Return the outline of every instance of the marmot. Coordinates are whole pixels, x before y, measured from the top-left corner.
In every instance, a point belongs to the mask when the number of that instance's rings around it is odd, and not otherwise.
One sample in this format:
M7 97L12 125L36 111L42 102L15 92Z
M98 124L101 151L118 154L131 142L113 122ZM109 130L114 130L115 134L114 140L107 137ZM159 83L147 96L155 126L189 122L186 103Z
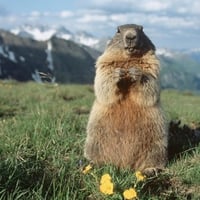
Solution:
M118 27L116 33L112 39L108 44L103 54L98 59L96 63L96 72L94 88L96 97L90 115L87 127L87 135L84 152L85 157L97 164L113 164L119 167L128 167L135 170L140 170L147 174L153 172L157 169L164 168L167 160L167 147L168 135L165 120L160 104L159 62L155 54L155 46L145 34L142 26L133 24L127 24Z

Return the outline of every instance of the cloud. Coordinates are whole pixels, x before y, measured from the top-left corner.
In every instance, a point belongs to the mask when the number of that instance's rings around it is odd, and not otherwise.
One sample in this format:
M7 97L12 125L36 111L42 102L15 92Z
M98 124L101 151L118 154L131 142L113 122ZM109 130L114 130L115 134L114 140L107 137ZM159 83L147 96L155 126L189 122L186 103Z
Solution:
M166 10L169 6L170 5L169 2L153 1L150 1L146 2L142 4L140 4L140 8L141 10L144 9L144 11L159 11Z
M41 13L38 11L32 11L30 14L31 17L33 17L37 18L41 16Z
M108 18L106 15L92 14L87 14L87 12L84 16L77 19L77 22L82 23L90 23L95 22L93 23L97 22L95 23L101 22L105 22L109 19Z
M164 11L169 12L177 13L178 15L179 11L181 13L193 14L194 13L200 15L200 11L199 9L200 5L200 1L198 0L191 0L193 1L187 0L169 0L165 2L166 1L158 0L150 0L152 1L146 0L139 0L141 1L135 0L115 0L114 2L111 0L100 0L102 1L96 0L89 0L87 1L83 0L79 0L79 4L81 8L84 4L84 7L90 8L94 8L110 10L117 12L121 12L122 8L128 11L133 11L131 12L138 11L145 12L143 11L155 12L155 11L160 13Z
M87 9L87 12L83 13L83 15L79 21L84 23L103 22L109 23L112 27L116 24L131 23L136 23L141 24L148 27L153 26L162 28L170 30L173 29L185 29L189 28L191 32L193 29L200 30L200 21L199 23L200 11L199 9L200 5L200 1L198 0L188 1L190 0L169 0L165 2L158 0L151 0L153 1L146 0L142 0L138 1L134 0L115 0L114 2L111 0L90 0L86 1L80 0L80 6L84 5ZM104 11L104 13L98 14L90 13L94 10L99 10Z
M59 16L62 18L66 18L74 16L74 15L71 11L65 10L61 11L58 15Z

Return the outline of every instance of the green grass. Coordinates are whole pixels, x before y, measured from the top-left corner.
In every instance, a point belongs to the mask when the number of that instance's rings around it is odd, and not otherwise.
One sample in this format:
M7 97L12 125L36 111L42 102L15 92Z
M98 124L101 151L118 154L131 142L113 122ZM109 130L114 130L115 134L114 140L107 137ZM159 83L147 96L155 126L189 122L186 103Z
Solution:
M21 83L7 81L9 82L0 82L0 192L0 200L6 199L11 200L16 199L49 200L91 200L95 199L122 200L123 196L122 194L125 189L135 186L137 190L139 199L186 199L190 197L193 199L199 199L200 195L200 147L195 147L191 154L186 152L180 157L169 162L166 171L158 176L141 183L136 183L135 173L127 169L119 170L113 166L93 167L87 174L83 174L82 170L89 162L83 158L83 146L86 135L85 130L89 114L94 98L92 86L69 85L38 84L30 82L25 84ZM175 119L179 119L184 123L189 125L198 126L200 122L200 106L199 108L200 97L189 93L182 93L174 91L164 91L162 94L163 107L167 114L168 120ZM114 195L104 195L99 191L100 177L106 173L110 173L114 187Z
M197 96L195 95L191 92L180 92L173 90L167 90L162 93L161 100L163 103L163 105L167 114L169 118L174 120L178 119L182 121L183 124L190 124L194 123L195 124L200 123L200 108L199 104L200 100L200 96Z

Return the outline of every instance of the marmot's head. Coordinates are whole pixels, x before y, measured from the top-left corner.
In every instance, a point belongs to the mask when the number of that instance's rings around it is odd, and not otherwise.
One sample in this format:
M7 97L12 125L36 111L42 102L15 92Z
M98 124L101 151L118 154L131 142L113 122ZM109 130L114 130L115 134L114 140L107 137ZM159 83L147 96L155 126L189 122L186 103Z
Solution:
M122 51L122 50L126 52L126 54L131 56L134 55L140 55L145 53L150 50L155 50L155 47L151 41L145 34L143 31L143 27L139 25L131 24L125 24L127 25L122 25L117 27L117 32L109 43L107 47L107 49L114 50L118 50Z

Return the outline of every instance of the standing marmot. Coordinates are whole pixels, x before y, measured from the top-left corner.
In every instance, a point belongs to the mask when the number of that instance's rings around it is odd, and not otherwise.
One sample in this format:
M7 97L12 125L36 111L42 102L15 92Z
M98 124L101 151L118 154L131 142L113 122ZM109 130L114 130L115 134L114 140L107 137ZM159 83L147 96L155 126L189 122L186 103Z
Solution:
M154 172L154 170L165 166L167 158L167 145L168 135L163 115L160 106L159 68L159 62L155 54L155 47L144 33L142 26L131 24L119 26L115 35L108 45L104 53L98 59L96 65L95 90L96 98L93 107L91 111L87 128L87 135L84 153L85 157L97 164L110 163L120 167L130 167L136 170L140 170L147 174Z

